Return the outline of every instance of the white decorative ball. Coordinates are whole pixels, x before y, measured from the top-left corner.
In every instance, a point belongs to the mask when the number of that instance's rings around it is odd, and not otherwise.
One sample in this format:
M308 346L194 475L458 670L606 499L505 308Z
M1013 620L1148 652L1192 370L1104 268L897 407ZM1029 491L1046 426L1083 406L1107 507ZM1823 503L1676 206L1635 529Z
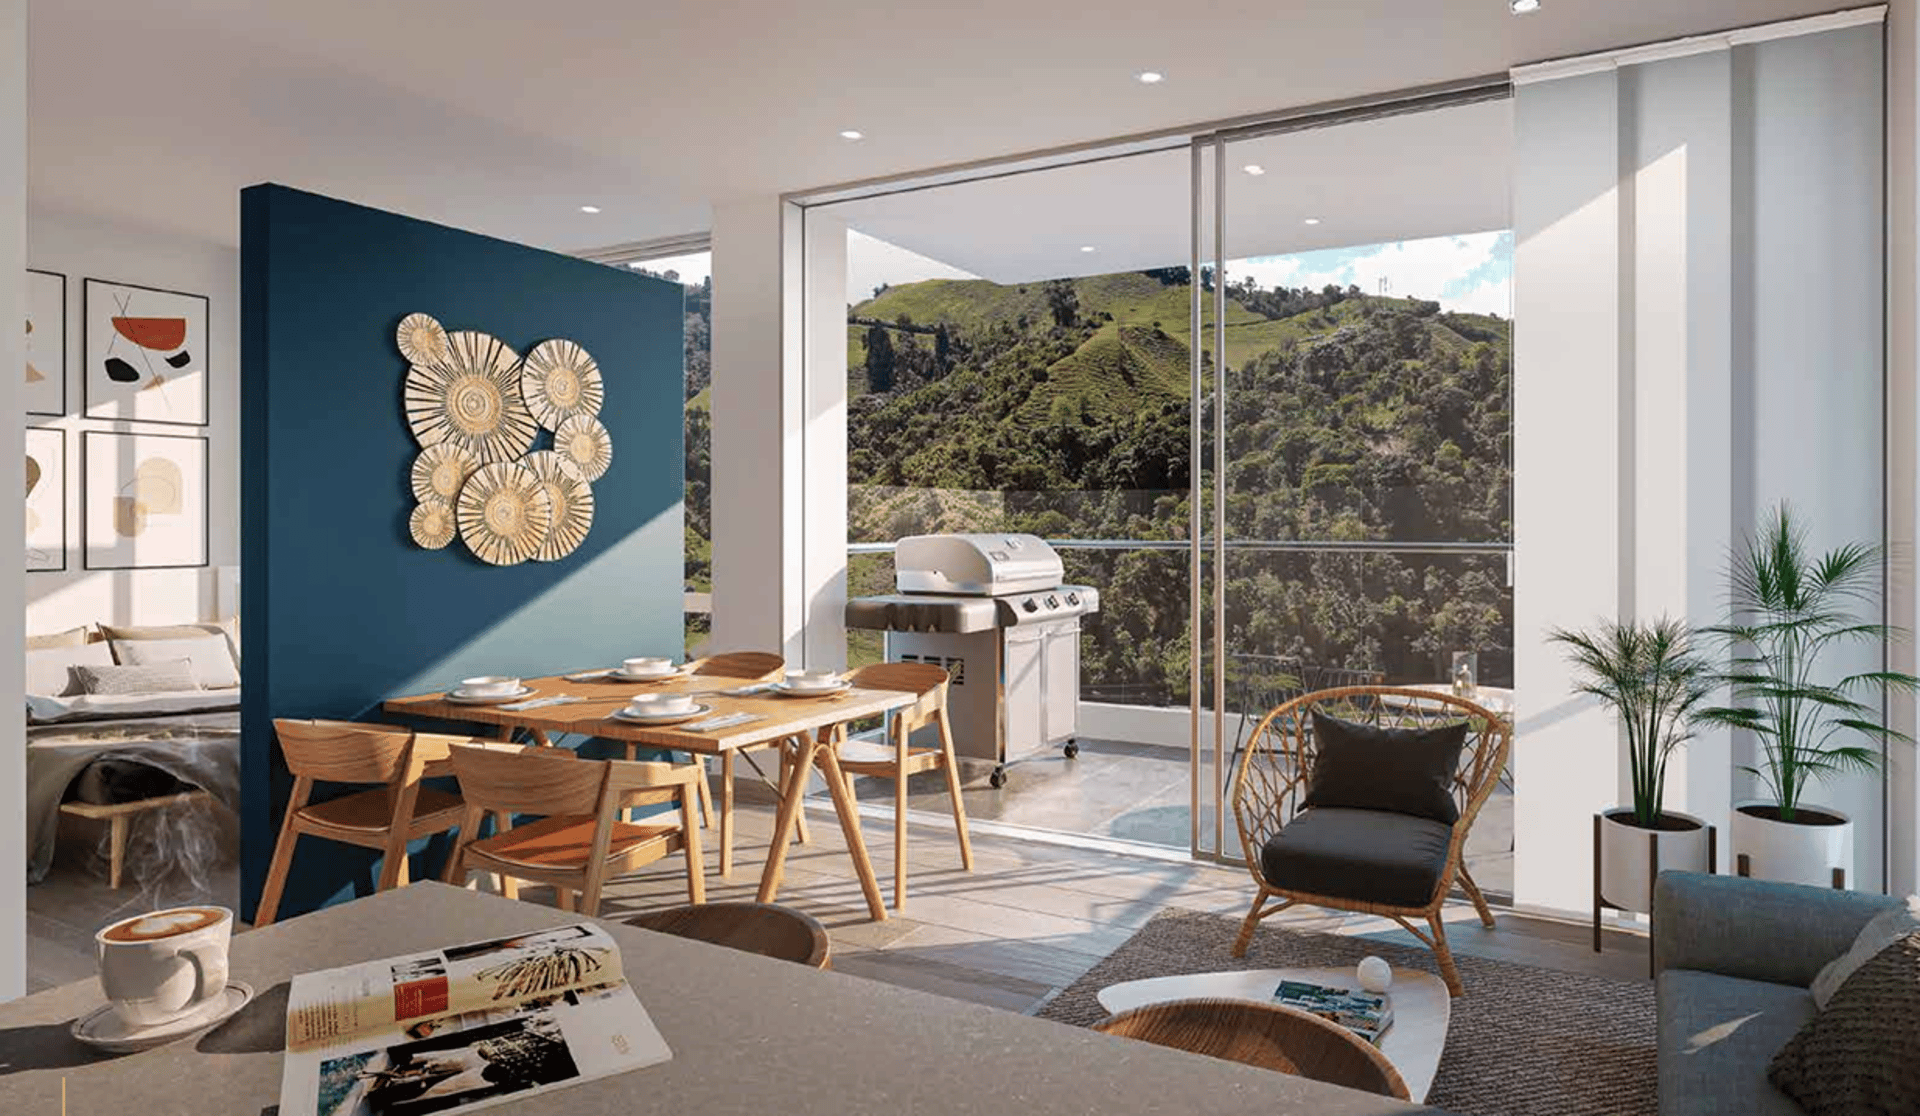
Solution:
M1393 978L1391 967L1385 960L1377 956L1368 956L1357 965L1357 976L1362 989L1374 993L1385 993L1391 985Z

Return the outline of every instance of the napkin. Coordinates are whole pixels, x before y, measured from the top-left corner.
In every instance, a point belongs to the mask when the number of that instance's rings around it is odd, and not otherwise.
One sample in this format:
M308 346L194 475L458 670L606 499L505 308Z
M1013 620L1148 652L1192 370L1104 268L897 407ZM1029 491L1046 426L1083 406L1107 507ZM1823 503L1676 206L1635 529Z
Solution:
M705 719L687 724L683 728L688 731L704 732L746 724L766 719L764 715L748 713L735 713Z
M500 705L496 708L505 711L525 711L544 707L574 703L586 700L585 698L568 695L556 695L548 697L533 699Z

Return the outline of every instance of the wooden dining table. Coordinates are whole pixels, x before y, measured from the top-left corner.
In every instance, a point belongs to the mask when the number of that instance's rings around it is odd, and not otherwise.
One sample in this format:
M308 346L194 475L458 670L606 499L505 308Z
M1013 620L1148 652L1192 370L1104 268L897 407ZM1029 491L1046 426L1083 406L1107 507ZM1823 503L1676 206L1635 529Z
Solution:
M760 902L773 902L781 884L790 836L799 823L814 764L821 766L864 897L875 922L888 917L860 830L858 812L832 744L847 723L911 705L918 695L901 691L851 689L826 697L784 696L766 684L706 675L681 674L660 682L621 680L608 675L591 681L570 681L563 675L523 680L533 693L503 704L459 703L440 693L394 698L383 703L387 713L414 718L491 725L502 740L524 731L541 745L568 734L605 738L632 745L721 757L719 872L731 876L734 838L734 760L751 749L786 749L788 778L778 787L779 811L758 894ZM675 724L645 724L613 715L641 693L686 693L710 710ZM738 712L758 718L747 723L705 731L689 727L707 719ZM562 695L582 700L527 709L504 707Z

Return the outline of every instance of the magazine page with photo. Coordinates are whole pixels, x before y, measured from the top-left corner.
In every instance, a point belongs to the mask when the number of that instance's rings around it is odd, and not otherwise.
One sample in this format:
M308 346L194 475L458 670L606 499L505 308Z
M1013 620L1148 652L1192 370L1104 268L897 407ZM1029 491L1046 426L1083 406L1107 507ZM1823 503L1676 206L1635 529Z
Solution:
M617 945L598 927L582 924L297 976L290 992L280 1111L285 1116L372 1116L469 1111L515 1097L656 1064L672 1054L622 975Z

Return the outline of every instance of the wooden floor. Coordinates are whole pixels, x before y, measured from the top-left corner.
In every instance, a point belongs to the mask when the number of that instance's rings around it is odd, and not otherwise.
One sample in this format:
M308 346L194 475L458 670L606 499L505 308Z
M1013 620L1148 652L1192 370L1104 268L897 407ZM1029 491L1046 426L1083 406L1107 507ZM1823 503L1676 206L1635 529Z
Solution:
M812 811L812 843L792 849L780 901L808 911L826 923L833 940L833 966L842 972L1019 1012L1032 1012L1123 942L1167 906L1242 916L1251 898L1253 884L1243 869L1154 860L984 835L975 836L976 871L963 873L950 827L914 827L909 841L910 889L906 909L883 922L870 922L832 813ZM29 889L29 988L34 991L92 975L92 932L118 913L195 900L233 903L231 867L214 872L209 891L193 894L177 885L165 894L111 893L69 857L46 884ZM1645 938L1611 931L1605 954L1592 953L1588 926L1499 912L1495 930L1483 929L1464 903L1450 916L1450 939L1457 951L1552 968L1645 979ZM708 899L753 899L772 826L772 808L742 803L735 876L729 881L716 876L713 834L707 835ZM685 901L685 878L675 857L642 874L610 885L601 914L612 918ZM1409 942L1411 937L1381 919L1311 910L1286 912L1266 922ZM891 821L867 818L865 833L886 896L891 903ZM521 893L532 901L550 901L550 896L529 887Z

